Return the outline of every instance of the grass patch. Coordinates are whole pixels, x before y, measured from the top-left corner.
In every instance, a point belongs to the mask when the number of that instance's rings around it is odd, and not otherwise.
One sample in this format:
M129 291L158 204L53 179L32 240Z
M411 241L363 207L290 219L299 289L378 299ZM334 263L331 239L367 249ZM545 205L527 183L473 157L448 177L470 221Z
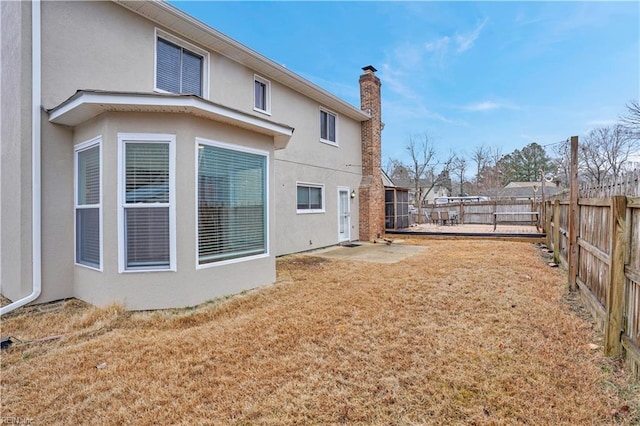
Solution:
M539 424L543 425L638 424L638 390L620 365L589 345L602 343L592 324L566 303L566 280L561 270L547 267L532 244L489 241L410 241L429 248L396 264L381 264L295 255L278 259L278 284L186 310L127 313L115 305L101 310L71 300L55 312L17 314L2 320L2 335L12 335L26 342L53 335L60 338L17 345L2 354L2 417L32 418L38 424L204 424Z

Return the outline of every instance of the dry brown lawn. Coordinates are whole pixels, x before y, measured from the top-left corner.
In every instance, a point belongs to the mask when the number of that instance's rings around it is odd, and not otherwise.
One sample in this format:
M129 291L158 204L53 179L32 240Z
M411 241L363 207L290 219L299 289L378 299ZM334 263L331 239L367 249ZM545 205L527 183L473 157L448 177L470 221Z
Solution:
M32 310L2 320L2 336L12 335L25 342L2 352L2 418L32 419L32 424L140 424L358 424L391 425L437 424L448 425L577 425L638 424L639 418L638 386L631 382L619 363L603 358L600 337L575 305L567 302L564 272L547 267L534 245L527 243L428 240L410 242L427 246L424 252L392 265L327 259L305 255L288 256L278 261L278 282L271 286L187 310L128 313L115 306L104 309L90 308L77 301L67 301L62 309L38 314ZM32 340L59 335L63 337L42 341Z

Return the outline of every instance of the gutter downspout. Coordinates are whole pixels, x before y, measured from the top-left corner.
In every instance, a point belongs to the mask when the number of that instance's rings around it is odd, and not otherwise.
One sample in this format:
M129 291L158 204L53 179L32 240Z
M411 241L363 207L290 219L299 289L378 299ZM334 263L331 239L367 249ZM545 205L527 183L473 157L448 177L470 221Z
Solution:
M32 123L32 241L32 293L27 296L1 308L0 315L8 313L37 299L41 293L41 214L41 5L40 0L32 0L32 7Z

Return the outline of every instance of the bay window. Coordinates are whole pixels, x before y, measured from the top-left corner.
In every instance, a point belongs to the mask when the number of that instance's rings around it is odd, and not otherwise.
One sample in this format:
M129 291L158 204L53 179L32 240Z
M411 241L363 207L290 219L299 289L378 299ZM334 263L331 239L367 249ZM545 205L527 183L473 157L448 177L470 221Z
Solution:
M121 171L120 176L120 195L121 207L119 211L120 271L140 270L175 270L175 158L175 135L137 134L132 135L118 134Z
M266 254L268 250L267 232L267 153L260 151L197 138L197 227L198 266Z
M75 161L75 263L101 270L102 260L101 202L101 139L97 138L76 146L74 154Z

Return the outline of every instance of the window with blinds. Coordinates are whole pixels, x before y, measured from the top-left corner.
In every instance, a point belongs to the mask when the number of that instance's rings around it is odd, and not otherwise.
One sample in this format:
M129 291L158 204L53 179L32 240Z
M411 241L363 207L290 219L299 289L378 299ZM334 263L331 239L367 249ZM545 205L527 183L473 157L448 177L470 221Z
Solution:
M297 210L299 213L320 212L324 212L323 197L324 189L322 185L305 184L299 183L297 186Z
M158 36L156 50L156 88L173 93L196 94L194 95L203 96L203 56L176 44L162 38Z
M77 146L75 152L76 187L75 200L75 263L99 269L101 269L101 230L100 221L101 197L100 140Z
M332 113L322 109L320 111L320 123L321 133L320 137L323 142L329 142L333 144L337 144L336 131L336 123L337 119L336 115Z
M266 154L236 150L210 142L200 141L198 145L197 189L198 239L198 264L203 265L228 260L263 254L267 253L267 159Z
M254 109L255 109L261 112L270 113L270 82L263 78L256 75L254 78Z
M172 264L171 253L172 243L171 233L172 219L171 198L172 179L170 142L158 141L128 141L123 142L124 156L124 198L123 203L124 265L126 270L145 269L170 269Z

